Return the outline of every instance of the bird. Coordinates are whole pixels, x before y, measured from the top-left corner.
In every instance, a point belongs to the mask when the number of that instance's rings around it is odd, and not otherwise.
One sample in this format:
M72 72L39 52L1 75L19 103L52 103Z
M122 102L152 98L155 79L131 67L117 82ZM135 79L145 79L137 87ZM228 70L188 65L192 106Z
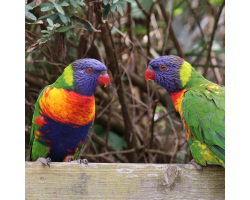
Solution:
M86 58L77 60L67 66L60 77L52 84L45 87L39 95L35 105L35 109L33 114L30 141L30 161L39 161L43 164L50 166L50 161L57 162L69 162L77 159L81 150L85 143L88 134L94 122L95 114L95 103L94 90L99 85L104 85L105 88L109 83L109 77L106 66L98 60L90 58ZM81 162L88 164L87 159L79 160Z
M193 158L189 163L193 164L198 169L202 171L204 166L208 164L217 164L223 166L225 169L225 88L206 79L199 73L186 61L182 58L172 55L164 55L156 58L150 61L144 75L146 80L153 80L162 87L169 93L176 111L180 114L181 120L184 127L185 135L191 151Z

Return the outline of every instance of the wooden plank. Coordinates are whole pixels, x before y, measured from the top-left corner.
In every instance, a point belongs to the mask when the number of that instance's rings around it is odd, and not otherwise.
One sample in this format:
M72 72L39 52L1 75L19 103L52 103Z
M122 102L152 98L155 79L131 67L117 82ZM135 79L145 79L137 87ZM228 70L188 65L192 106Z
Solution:
M52 162L50 168L37 162L25 162L25 199L225 199L225 169L220 166L214 166L204 167L202 173L192 165L188 164L144 164L98 163L80 164L75 161L70 163L62 163Z

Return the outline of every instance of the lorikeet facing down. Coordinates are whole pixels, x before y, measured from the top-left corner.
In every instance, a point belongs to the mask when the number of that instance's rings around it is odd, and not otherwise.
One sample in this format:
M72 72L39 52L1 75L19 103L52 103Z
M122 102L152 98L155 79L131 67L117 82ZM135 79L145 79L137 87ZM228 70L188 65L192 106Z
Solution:
M190 146L191 152L194 159L190 163L202 170L202 166L206 166L206 163L215 164L219 164L225 168L225 88L207 80L193 68L190 64L180 57L174 56L162 56L155 59L150 62L148 68L145 72L145 80L152 79L168 91L175 107L175 108L179 113L183 122L186 138Z
M30 142L30 160L34 161L38 159L43 163L49 165L50 160L57 162L76 160L83 146L87 136L93 124L95 113L95 106L94 89L99 85L105 84L105 88L109 82L106 66L100 62L94 59L86 58L88 59L83 59L77 60L65 68L63 74L52 84L45 87L40 94L35 105L35 110L33 115Z

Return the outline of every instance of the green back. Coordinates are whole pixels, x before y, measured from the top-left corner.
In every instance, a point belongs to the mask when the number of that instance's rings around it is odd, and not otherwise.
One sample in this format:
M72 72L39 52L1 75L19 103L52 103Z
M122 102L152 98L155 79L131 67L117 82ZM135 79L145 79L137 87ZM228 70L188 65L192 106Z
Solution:
M38 117L40 113L40 108L41 110L39 103L40 98L43 96L44 92L48 86L46 86L40 93L35 105L35 109L32 120L32 125L30 137L30 160L32 160L32 156L31 156L33 144L35 136L36 131L37 133L38 127L39 125L35 123L34 124L34 119L35 121L36 117Z
M200 75L198 75L199 79L195 78L194 81L188 84L187 91L184 96L182 104L183 110L183 116L189 128L190 133L193 135L194 139L206 144L211 150L214 153L222 159L225 160L225 96L225 88L217 85L205 79ZM188 140L188 141L191 146L192 141ZM197 71L195 74L197 77Z

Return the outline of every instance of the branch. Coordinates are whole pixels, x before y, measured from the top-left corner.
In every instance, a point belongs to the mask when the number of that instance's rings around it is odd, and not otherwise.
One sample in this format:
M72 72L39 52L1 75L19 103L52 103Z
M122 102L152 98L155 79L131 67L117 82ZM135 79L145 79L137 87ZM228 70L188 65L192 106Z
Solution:
M41 79L37 79L39 78L26 71L25 72L25 79L27 82L32 84L33 85L38 87L39 88L44 88L47 84L44 83L39 80Z
M138 6L142 11L145 15L146 17L150 17L150 13L143 7L139 0L136 0L136 2Z
M101 37L104 47L105 47L106 55L108 63L107 65L113 76L117 88L119 84L119 87L117 91L117 92L121 106L122 113L124 121L125 133L126 131L125 138L129 148L136 146L135 143L135 136L132 121L130 116L129 109L126 96L125 97L125 92L124 85L121 79L121 75L120 70L118 63L118 60L114 43L110 28L107 21L104 25L104 23L102 23L102 17L101 13L97 12L96 13L97 19L100 25L101 33ZM129 153L128 158L130 162L135 162L136 158L135 154L130 154ZM132 135L132 139L130 142L130 135Z
M110 126L111 130L112 130L117 133L119 133L119 135L126 135L125 127L124 126L123 122L116 117L114 117L114 110L112 114L113 115L110 120ZM107 126L108 120L108 115L106 114L102 114L100 117L95 119L95 123L98 124L100 124L104 126Z
M207 58L204 71L203 75L205 78L209 67L209 65L208 67L210 60L211 62L211 51L214 38L215 34L218 24L221 13L225 5L225 0L224 0L221 5L220 4L219 10L216 16L215 17L213 30L210 41L208 45L209 45L208 48Z
M169 34L169 30L171 23L171 19L173 8L173 2L174 4L173 0L172 0L170 12L170 15L168 24L166 32L166 36L164 45L162 53L162 56L166 55L165 54L166 49L167 45L168 36Z
M149 150L152 146L153 142L153 136L154 128L154 124L155 120L154 122L155 111L157 106L157 102L158 102L156 98L153 110L153 114L151 124L151 134L149 146Z
M129 74L133 85L139 87L143 92L147 93L147 87L146 80L143 78L142 78L133 72L132 71L128 71ZM149 86L149 91L152 93L153 90L154 92L153 98L155 99L157 98L160 103L164 106L167 107L167 103L166 96L158 91L158 90L150 85Z
M189 0L184 0L186 1L188 6L190 10L194 16L196 22L200 30L201 36L203 41L205 42L205 37L202 29L198 18L193 8L192 8L190 3Z
M100 145L104 147L105 147L105 141L95 134L93 133L91 137L92 140L96 142ZM106 146L109 151L114 151L113 147L112 146L108 144L107 146ZM116 159L117 159L122 162L124 163L126 161L124 159L119 157L115 155Z
M102 157L107 155L126 154L139 151L144 151L146 146L142 145L137 148L133 148L128 150L118 151L107 152L99 154L92 155L84 154L85 156L94 157ZM152 153L159 154L167 156L171 156L174 154L154 149L150 149L149 152Z
M178 40L176 36L172 26L170 22L170 36L173 42L178 54L181 58L185 59L185 57L183 53ZM163 16L166 24L167 26L169 22L169 18L165 8L165 6L162 0L157 0Z
M175 108L170 111L166 113L161 116L156 120L155 119L154 123L157 123L164 118L170 114L176 111Z

